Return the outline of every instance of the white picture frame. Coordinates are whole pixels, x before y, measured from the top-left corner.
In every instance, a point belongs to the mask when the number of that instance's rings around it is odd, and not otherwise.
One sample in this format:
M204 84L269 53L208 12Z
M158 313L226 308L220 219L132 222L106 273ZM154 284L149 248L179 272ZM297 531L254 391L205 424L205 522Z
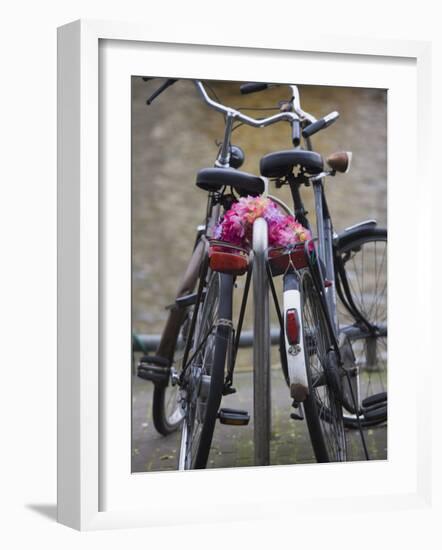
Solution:
M205 507L196 515L191 504L176 517L169 513L170 500L160 497L180 485L180 491L188 492L197 485L202 492L209 482L212 492L206 496L217 511L217 521L228 521L239 515L244 519L270 518L293 514L326 514L331 507L388 510L426 508L431 500L431 436L427 422L428 398L423 407L424 390L430 376L431 362L425 361L419 379L407 382L414 399L398 395L391 406L389 419L394 427L409 398L410 424L409 447L392 428L388 432L393 455L386 466L382 463L358 464L320 466L315 472L319 484L306 494L311 467L286 467L231 469L223 471L150 474L146 477L130 475L130 447L126 447L128 431L127 388L118 377L103 385L103 304L108 298L103 283L103 269L130 249L130 235L125 233L111 255L103 262L103 233L111 229L99 219L103 208L113 209L127 199L127 161L131 143L109 139L108 158L117 148L123 161L113 175L112 190L120 183L125 195L112 194L103 206L103 175L100 171L101 138L100 123L108 115L100 99L100 85L122 75L137 74L137 65L127 67L128 59L144 55L145 48L153 48L157 59L169 64L164 74L195 77L235 79L232 70L227 74L221 64L211 73L208 68L212 56L227 56L231 67L245 67L239 60L243 55L272 57L272 78L259 78L252 62L243 79L278 81L276 60L309 55L312 62L365 65L368 74L370 61L384 67L385 76L378 76L378 88L395 66L399 85L410 84L389 106L389 167L389 183L398 202L389 210L390 240L400 261L410 245L418 261L414 276L422 283L410 305L410 315L430 311L431 241L421 243L412 235L406 245L400 239L400 212L411 207L409 192L418 167L422 180L428 167L426 147L416 145L425 142L429 121L428 83L430 76L430 43L378 40L347 37L307 38L301 34L263 46L261 41L228 42L194 41L185 34L168 36L136 24L94 21L77 21L60 28L58 32L58 450L58 522L82 530L213 521L213 510ZM401 363L403 373L411 373L412 362L431 351L430 336L417 327L416 345L410 350L393 349L388 361ZM417 198L422 207L418 215L423 233L430 225L431 186L416 188ZM396 278L389 309L389 319L400 338L401 312L394 308L406 287ZM409 132L406 168L400 161L401 131L397 124L406 99L408 107L404 124ZM365 81L362 70L345 78L348 86L359 77L358 85L373 85L375 76ZM126 89L115 86L105 105L125 97ZM201 63L185 64L178 54L193 55L197 51ZM343 78L324 70L326 83L339 85ZM120 273L122 286L130 285L129 264ZM124 131L110 134L124 138L127 127L127 112L118 124ZM238 488L234 499L221 488L230 482ZM299 498L283 490L291 479L296 485ZM377 475L384 476L384 489L370 482ZM127 211L120 227L126 227L130 216ZM113 440L108 437L111 412ZM401 444L409 456L400 459ZM160 74L154 65L146 74ZM104 75L103 66L112 68ZM114 409L108 403L116 398ZM123 348L128 344L122 335ZM399 194L399 181L404 192Z

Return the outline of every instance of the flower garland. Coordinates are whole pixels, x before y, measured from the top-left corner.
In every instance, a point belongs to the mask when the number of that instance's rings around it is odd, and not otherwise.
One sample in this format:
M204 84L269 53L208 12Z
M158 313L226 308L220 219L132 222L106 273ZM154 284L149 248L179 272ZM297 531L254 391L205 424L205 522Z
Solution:
M302 226L293 216L284 214L272 200L268 198L247 196L240 198L225 214L214 230L214 238L235 245L248 249L252 246L253 223L257 218L262 217L267 221L268 229L269 245L273 247L283 247L306 241L311 239L310 231Z

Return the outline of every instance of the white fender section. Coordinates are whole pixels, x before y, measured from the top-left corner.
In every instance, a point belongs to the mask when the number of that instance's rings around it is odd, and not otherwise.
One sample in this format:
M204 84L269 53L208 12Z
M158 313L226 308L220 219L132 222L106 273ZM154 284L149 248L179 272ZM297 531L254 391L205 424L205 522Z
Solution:
M284 317L284 330L288 371L290 382L290 387L291 397L299 402L304 401L308 395L308 382L305 359L301 305L300 290L286 290L283 297ZM287 313L296 310L296 315L299 322L299 340L297 344L293 345L289 342L287 331Z

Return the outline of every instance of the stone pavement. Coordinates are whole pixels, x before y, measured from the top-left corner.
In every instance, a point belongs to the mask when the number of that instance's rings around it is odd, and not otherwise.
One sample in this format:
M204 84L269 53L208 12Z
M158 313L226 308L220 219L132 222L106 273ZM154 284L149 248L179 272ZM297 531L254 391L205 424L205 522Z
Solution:
M176 470L177 464L180 434L176 433L166 437L159 435L153 425L151 413L152 393L153 385L134 376L133 381L133 413L132 472L141 472L167 470ZM294 421L289 417L292 410L288 389L279 368L273 368L272 373L272 418L271 465L311 463L315 461L305 421ZM217 423L209 459L208 468L253 466L253 418L247 426L228 426ZM247 410L253 417L252 400L253 395L252 372L239 372L235 374L234 383L238 393L223 397L222 406ZM371 459L387 459L387 426L369 428L365 433ZM358 432L348 431L349 460L364 460L363 453Z

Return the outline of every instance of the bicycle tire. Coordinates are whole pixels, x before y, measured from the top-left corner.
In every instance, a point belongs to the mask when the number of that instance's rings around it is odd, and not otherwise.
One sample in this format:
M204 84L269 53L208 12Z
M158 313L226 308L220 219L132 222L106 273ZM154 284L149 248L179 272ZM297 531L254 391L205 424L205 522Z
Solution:
M171 378L167 386L155 384L153 393L152 414L154 426L158 433L165 436L169 435L177 430L180 426L184 415L180 400L180 394L178 384L173 385ZM182 368L182 362L184 349L191 317L192 308L188 307L183 314L177 342L175 348L173 361L171 367L176 373L178 377Z
M202 469L206 467L210 451L211 445L224 385L224 375L226 359L231 341L232 300L233 294L233 275L212 272L209 277L207 292L198 315L200 320L194 344L195 356L188 368L188 374L185 385L186 401L186 407L183 425L179 464L179 469ZM202 379L203 375L211 379Z
M304 346L309 394L303 403L306 420L311 441L317 462L336 462L345 461L347 457L346 440L343 419L342 406L339 394L339 376L337 362L332 360L331 339L320 297L316 290L312 276L306 269L301 276L301 297Z
M152 413L154 426L157 432L164 436L169 435L177 430L181 424L183 416L180 413L179 408L178 397L175 398L178 392L178 388L171 388L169 384L167 387L163 386L155 385L153 395ZM177 405L171 414L167 413L168 403L171 400L175 402L175 400ZM173 396L168 396L171 392Z
M387 399L388 379L387 359L388 347L387 342L387 229L370 227L356 233L341 237L335 252L344 262L344 269L354 303L369 322L382 328L378 335L362 337L360 333L352 337L352 328L362 325L346 307L338 291L338 317L340 324L350 328L348 332L359 373L358 385L360 389L359 404L360 422L363 428L387 422ZM344 413L344 423L347 428L358 428L359 424L356 416ZM379 396L378 405L370 409L361 404ZM366 303L366 295L374 295L370 302ZM361 276L356 273L360 263ZM385 400L381 399L385 394Z

